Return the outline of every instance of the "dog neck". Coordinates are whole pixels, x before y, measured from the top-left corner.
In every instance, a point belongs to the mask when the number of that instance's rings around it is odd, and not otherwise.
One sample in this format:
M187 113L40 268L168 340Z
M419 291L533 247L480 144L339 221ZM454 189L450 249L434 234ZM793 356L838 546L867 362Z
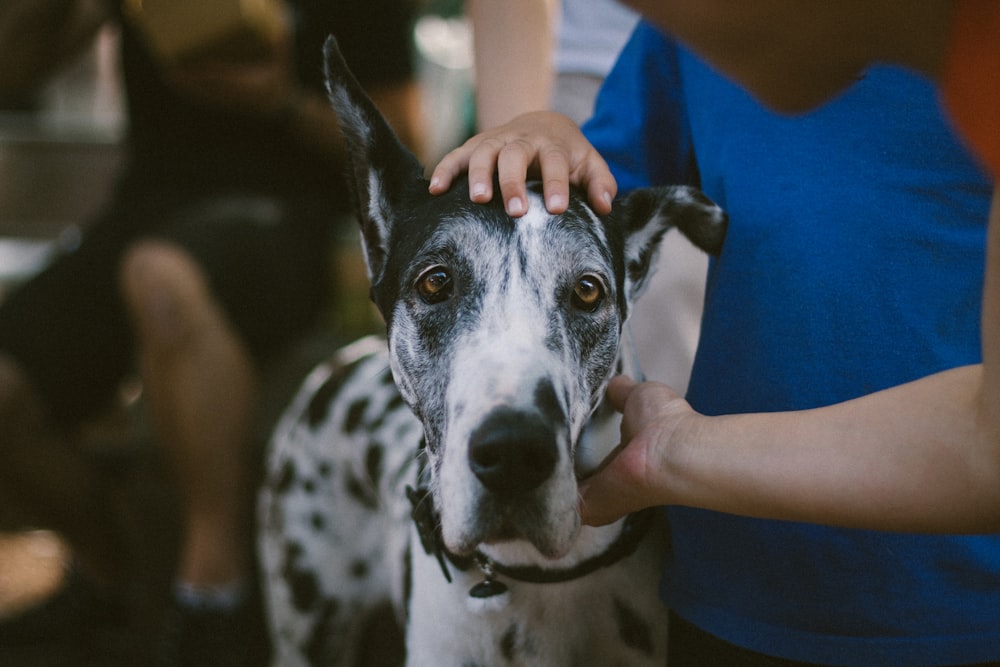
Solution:
M446 549L440 534L439 523L427 488L416 490L408 486L406 491L413 508L412 517L424 551L437 559L447 583L452 583L453 579L449 565L461 572L468 572L477 567L482 579L468 590L471 599L503 598L509 589L498 577L524 583L537 584L562 583L579 579L604 568L610 567L633 554L648 533L655 519L657 508L650 508L631 514L608 526L582 528L579 544L568 557L551 566L531 565L508 565L497 561L478 550L470 556L459 556ZM599 533L604 539L613 538L602 549L594 551L581 546L590 541L585 537L596 537Z

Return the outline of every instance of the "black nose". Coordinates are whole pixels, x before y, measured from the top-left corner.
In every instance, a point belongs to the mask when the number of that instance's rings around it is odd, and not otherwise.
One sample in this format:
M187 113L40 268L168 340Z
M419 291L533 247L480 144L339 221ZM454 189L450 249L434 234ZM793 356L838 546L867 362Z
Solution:
M469 453L469 464L472 471L485 487L496 494L513 495L535 489L551 476L557 462L558 452L554 430L537 415L509 410L497 410L474 432L470 440Z

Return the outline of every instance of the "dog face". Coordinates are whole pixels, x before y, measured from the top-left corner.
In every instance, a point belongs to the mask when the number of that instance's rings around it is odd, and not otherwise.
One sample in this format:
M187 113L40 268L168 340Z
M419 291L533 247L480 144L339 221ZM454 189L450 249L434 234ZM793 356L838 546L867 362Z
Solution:
M632 303L641 291L660 240L671 226L677 226L704 249L719 250L724 232L724 214L696 190L681 187L640 190L618 203L610 217L598 217L575 192L567 213L547 214L537 186L532 188L527 216L513 220L498 203L474 205L463 183L442 196L429 196L421 165L404 149L346 69L333 43L327 46L327 73L329 94L346 136L373 298L386 321L393 375L406 401L424 425L432 491L446 547L464 555L483 544L529 543L547 559L566 555L579 529L574 455L581 433L615 371L622 329Z

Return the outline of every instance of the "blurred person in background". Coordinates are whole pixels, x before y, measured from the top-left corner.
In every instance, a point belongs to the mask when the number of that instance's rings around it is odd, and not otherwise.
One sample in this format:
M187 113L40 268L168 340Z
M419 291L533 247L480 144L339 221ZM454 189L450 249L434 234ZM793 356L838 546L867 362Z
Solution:
M181 60L162 59L117 3L94 0L35 0L0 4L0 23L10 28L0 46L0 99L25 99L108 21L119 21L129 127L126 163L108 205L86 227L80 247L65 253L0 304L0 501L5 515L58 530L74 545L79 573L99 586L109 584L118 538L102 514L102 490L71 443L73 430L105 409L115 399L120 382L138 363L155 438L168 454L182 501L182 531L175 590L157 660L162 665L244 665L252 582L252 549L250 540L252 444L262 365L313 325L329 300L331 241L336 221L350 211L339 130L322 88L322 42L333 32L350 66L405 143L419 152L418 98L411 52L413 8L407 0L344 1L290 0L283 5L281 28L260 41L251 57L205 51Z

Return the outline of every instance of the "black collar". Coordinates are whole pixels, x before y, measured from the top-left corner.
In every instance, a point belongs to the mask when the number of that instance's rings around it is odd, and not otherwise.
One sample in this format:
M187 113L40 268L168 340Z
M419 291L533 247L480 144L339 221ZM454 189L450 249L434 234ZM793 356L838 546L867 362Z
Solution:
M466 571L476 564L484 574L484 580L469 590L472 597L490 597L506 592L506 586L494 580L495 574L526 583L542 584L566 582L586 576L597 570L610 566L631 555L648 532L657 512L656 508L649 508L629 515L624 522L619 536L606 550L567 569L551 569L534 566L509 566L498 563L477 551L472 556L459 556L450 552L444 545L440 534L438 518L428 489L423 487L416 490L408 486L405 492L413 507L411 515L417 528L421 543L426 553L435 556L448 582L453 581L447 565L447 561L460 571Z

